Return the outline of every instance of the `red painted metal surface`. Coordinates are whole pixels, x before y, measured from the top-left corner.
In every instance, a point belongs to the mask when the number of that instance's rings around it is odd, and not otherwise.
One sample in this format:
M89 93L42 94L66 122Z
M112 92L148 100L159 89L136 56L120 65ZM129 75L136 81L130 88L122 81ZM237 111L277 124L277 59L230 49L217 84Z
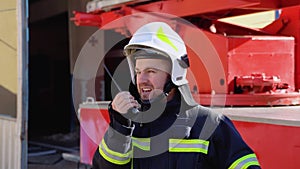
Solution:
M289 106L298 105L300 104L300 100L299 93L295 92L291 92L293 93L274 93L242 94L195 94L193 95L194 99L202 105L209 106L251 106L249 107L256 106Z
M277 35L279 34L280 35L291 36L295 38L295 51L294 49L295 57L295 85L296 89L300 89L300 38L300 6L299 4L296 6L280 9L281 13L279 17L276 21L264 28L263 27L263 31L268 32L271 34ZM298 3L300 3L299 0Z
M294 83L294 69L295 71L294 62L294 39L289 37L273 36L246 36L242 37L229 37L228 54L228 72L229 92L233 91L232 84L235 77L242 76L249 76L256 73L264 74L267 76L278 76L281 80L282 83L287 83L292 90L296 89L295 88Z
M260 0L233 0L235 1L229 0L211 0L208 4L207 1L199 0L185 0L181 1L175 0L168 0L166 1L160 1L143 5L135 7L135 9L142 11L160 12L174 15L182 17L187 16L198 14L210 13L214 11L219 11L230 10L234 8L244 8L249 7L260 4Z
M263 169L298 169L300 165L299 155L300 153L300 127L289 126L277 125L261 123L250 122L238 121L233 122L244 139L253 149L256 153L259 161Z
M123 17L124 16L131 14L131 8L129 8L124 6L122 9L115 11L107 12L99 14L93 13L88 13L75 11L73 12L74 16L70 20L74 22L76 26L94 26L98 27L102 29L117 29L121 27L124 27L124 23L122 22L121 21L118 25L116 21L113 26L114 27L109 27L108 24L109 23Z
M205 35L208 37L208 41L203 44L211 43L215 50L220 63L218 66L213 58L212 52L208 52L209 48L201 46L203 42L199 40L199 48L200 52L196 53L190 49L188 51L191 61L191 69L188 73L188 79L195 98L198 102L204 105L235 106L254 106L295 105L300 104L300 93L295 90L294 73L295 69L294 64L294 49L295 43L293 37L263 35L239 36L225 36L204 31ZM274 77L280 78L280 83L274 89ZM266 87L266 80L270 81L271 76L273 79L270 87ZM184 40L188 42L190 38L183 36ZM252 79L252 85L248 82ZM216 74L217 70L222 73ZM258 75L262 75L255 77L251 75ZM241 86L248 87L243 89ZM185 31L183 34L187 34ZM264 89L258 89L264 87Z
M204 31L211 44L215 49L219 58L219 60L222 64L221 67L216 67L212 61L212 63L205 60L205 51L195 54L190 51L189 55L191 59L191 71L197 79L196 78L199 93L204 94L211 93L212 89L217 93L234 93L234 78L242 76L250 76L257 73L264 74L267 76L279 76L282 83L289 84L290 88L294 90L294 40L292 37L270 36L267 35L263 36L259 35L259 36L254 35L250 36L223 36L214 34ZM211 67L218 69L223 69L226 77L214 76L210 75ZM220 81L224 81L226 89L225 91L221 86L218 88L211 88L211 81L215 79L215 82L220 83ZM198 48L202 48L200 43ZM203 80L203 78L208 80Z
M80 162L86 164L92 164L92 160L94 153L96 150L105 132L108 127L109 121L109 117L108 113L106 109L100 109L94 106L97 104L87 104L83 106L85 107L80 108L80 158Z
M119 8L109 11L104 11L100 9L88 13L82 12L78 12L74 11L74 17L70 20L74 21L77 26L93 26L102 27L107 24L114 20L118 19L124 16L136 13L145 12L150 12L165 13L173 15L179 17L191 16L201 14L205 17L205 14L208 14L207 17L211 17L215 19L220 18L227 16L232 16L235 14L243 14L255 12L259 11L258 7L256 7L260 5L260 0L237 0L233 1L229 0L222 1L218 0L214 0L209 3L202 1L186 1L169 0L165 1L160 1L139 5L132 7L122 6L120 10ZM249 10L249 9L255 5L255 10ZM240 9L243 12L236 12ZM180 6L180 8L177 7Z
M156 12L167 13L175 16L182 17L191 15L200 14L206 13L214 11L232 10L234 8L244 8L252 6L259 5L260 4L259 0L234 0L236 1L228 0L221 1L219 0L214 0L209 3L205 1L195 1L187 0L183 1L173 0L168 0L166 1L159 1L136 6L132 8L127 7L123 6L121 9L117 9L110 11L105 12L100 9L94 11L89 13L79 12L74 12L74 17L70 20L73 20L76 25L87 26L90 22L90 26L96 26L101 27L107 24L113 20L120 18L120 17L134 13L145 12Z
M179 1L177 0L168 0L164 1L160 1L150 2L146 3L137 5L131 5L131 7L127 7L124 5L120 5L122 9L118 8L113 8L109 11L98 9L88 13L80 12L74 12L74 17L70 20L73 20L77 26L97 26L101 27L105 25L113 20L129 14L143 12L152 12L167 13L176 16L180 17L193 16L201 15L202 18L210 18L210 20L215 20L221 18L240 15L245 14L253 13L267 10L283 8L291 6L296 6L300 4L298 0L291 0L287 1L277 0L224 0L213 0L208 3L206 1L188 0ZM82 15L77 15L80 13ZM91 18L94 16L96 18ZM87 15L89 16L82 16Z
M90 14L91 13L80 12L75 11L73 12L74 16L74 17L69 20L74 21L75 25L80 26L93 26L100 27L102 23L102 19L100 15Z

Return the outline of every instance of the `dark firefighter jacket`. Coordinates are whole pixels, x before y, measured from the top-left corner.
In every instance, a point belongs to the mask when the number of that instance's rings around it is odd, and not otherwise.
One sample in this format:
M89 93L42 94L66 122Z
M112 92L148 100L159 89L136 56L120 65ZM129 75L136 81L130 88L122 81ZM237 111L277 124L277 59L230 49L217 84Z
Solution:
M226 117L200 105L192 108L180 102L181 97L179 96L168 102L163 113L159 117L154 120L149 122L140 120L136 120L129 125L123 116L122 117L110 107L109 109L111 121L110 125L93 158L93 169L128 169L132 168L137 169L228 169L259 169L260 167L255 154L243 140L231 121Z

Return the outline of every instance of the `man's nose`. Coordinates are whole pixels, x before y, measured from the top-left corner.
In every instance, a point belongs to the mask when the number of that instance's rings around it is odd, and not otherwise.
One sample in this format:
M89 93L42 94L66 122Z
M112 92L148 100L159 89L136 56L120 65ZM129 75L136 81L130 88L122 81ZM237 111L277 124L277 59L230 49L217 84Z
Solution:
M148 79L148 77L146 73L142 72L137 76L139 82L142 83L147 81Z

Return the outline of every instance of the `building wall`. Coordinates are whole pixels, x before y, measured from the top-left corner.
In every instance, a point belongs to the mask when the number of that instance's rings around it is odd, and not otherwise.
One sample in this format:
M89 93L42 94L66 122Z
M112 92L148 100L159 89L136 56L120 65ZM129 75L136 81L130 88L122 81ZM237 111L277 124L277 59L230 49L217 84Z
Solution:
M16 106L17 84L17 21L16 4L16 0L1 0L0 3L0 114L2 114L14 117L16 116Z
M20 153L18 153L18 149L19 151L20 149L19 139L14 139L16 138L16 134L15 134L17 130L16 127L16 121L15 119L1 118L1 115L0 118L0 168L3 169L18 169L20 166Z
M21 9L19 4L21 4L19 0L1 0L0 3L0 169L17 169L21 168L21 138L20 134L21 132L20 127L21 121L21 112L17 114L17 94L20 90L20 86L19 84L20 80L18 74L18 61L20 49L21 49L18 44L21 44L18 37L18 33L22 29L18 29L19 26L18 23L24 22L19 19L19 10Z

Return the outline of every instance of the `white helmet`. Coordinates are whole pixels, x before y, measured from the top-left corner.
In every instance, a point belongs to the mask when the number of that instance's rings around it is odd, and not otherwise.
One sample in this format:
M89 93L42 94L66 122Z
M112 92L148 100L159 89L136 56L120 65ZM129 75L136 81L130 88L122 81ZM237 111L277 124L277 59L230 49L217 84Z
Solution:
M172 67L171 74L173 83L178 86L188 83L186 79L187 65L182 65L182 61L183 61L181 57L187 57L187 53L185 45L183 41L180 37L170 26L165 23L161 22L153 22L143 26L136 31L131 39L126 47L125 45L124 52L126 56L128 56L129 61L130 69L134 67L133 62L132 54L139 49L143 49L148 48L155 50L163 55L169 56L172 62ZM134 73L132 69L130 73ZM133 78L135 76L130 76ZM133 80L134 83L134 79Z
M187 100L192 99L188 85L187 86L188 82L186 78L187 70L189 63L185 44L181 37L167 24L163 22L153 22L146 24L139 28L133 35L131 39L128 44L124 48L124 53L127 58L129 65L132 81L135 85L135 79L134 69L135 57L134 53L140 49L149 51L153 53L154 52L159 55L169 57L172 63L171 76L172 81L178 88L188 103L191 102Z

